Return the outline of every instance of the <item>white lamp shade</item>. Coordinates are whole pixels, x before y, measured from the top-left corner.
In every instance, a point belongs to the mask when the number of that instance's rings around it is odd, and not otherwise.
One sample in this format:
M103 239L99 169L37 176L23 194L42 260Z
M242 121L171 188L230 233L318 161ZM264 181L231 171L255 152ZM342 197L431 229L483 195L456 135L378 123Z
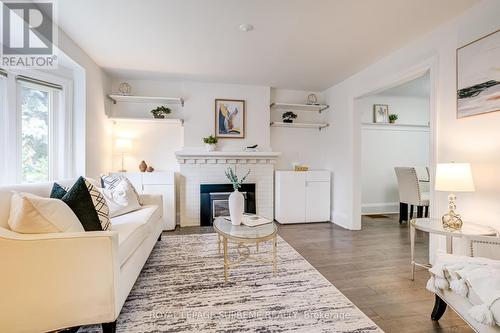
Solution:
M470 164L468 163L441 163L437 164L436 173L435 186L435 190L439 191L452 192L470 192L475 191Z
M132 140L130 139L122 138L119 138L115 139L115 152L120 153L128 153L131 151L132 147Z

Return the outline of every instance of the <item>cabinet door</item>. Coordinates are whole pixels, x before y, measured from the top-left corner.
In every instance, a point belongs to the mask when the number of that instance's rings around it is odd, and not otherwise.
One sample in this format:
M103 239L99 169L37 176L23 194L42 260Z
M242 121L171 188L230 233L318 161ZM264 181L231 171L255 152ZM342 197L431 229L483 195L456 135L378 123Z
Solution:
M144 185L170 185L174 184L174 172L156 171L155 172L149 173L143 173L142 176L142 181Z
M330 220L330 182L306 182L306 222L321 222Z
M148 185L144 184L143 187L143 194L157 194L162 195L163 207L163 217L165 225L165 230L171 230L175 229L176 220L175 217L175 189L174 185Z
M276 182L276 212L275 217L278 222L283 223L301 223L305 222L305 173L289 172L280 172L276 174L277 181Z

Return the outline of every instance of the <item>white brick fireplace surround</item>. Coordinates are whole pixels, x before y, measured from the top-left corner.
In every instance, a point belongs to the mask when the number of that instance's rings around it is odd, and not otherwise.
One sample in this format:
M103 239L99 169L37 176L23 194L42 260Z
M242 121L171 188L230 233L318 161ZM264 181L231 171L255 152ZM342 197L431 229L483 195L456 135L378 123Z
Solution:
M236 167L237 174L241 177L250 169L250 174L244 183L252 183L256 184L256 214L272 219L274 216L274 202L273 198L274 184L274 166L280 153L274 152L203 152L177 151L176 155L180 168L179 194L180 198L180 223L181 227L188 226L200 226L200 184L225 184L229 183L224 172L229 166Z

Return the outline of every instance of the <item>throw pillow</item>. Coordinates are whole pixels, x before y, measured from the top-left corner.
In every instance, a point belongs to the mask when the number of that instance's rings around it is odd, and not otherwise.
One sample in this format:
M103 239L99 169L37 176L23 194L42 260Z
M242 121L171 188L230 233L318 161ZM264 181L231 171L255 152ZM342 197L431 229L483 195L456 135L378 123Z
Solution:
M101 175L101 184L102 188L112 190L123 180L125 180L129 185L133 192L136 197L136 199L139 203L141 206L142 204L139 193L138 192L132 183L127 177L123 176L118 176L112 175L114 176Z
M121 215L140 209L141 207L137 199L137 196L131 183L125 178L124 178L115 183L114 183L112 189L106 188L102 189L102 192L106 200L108 207L109 207L110 217L115 217Z
M11 198L11 204L8 224L11 230L19 233L32 234L62 232L83 232L84 230L80 222L77 217L73 212L65 203L60 200L42 197L28 193L20 193L14 192Z
M92 231L111 230L111 223L109 217L109 210L104 197L98 189L98 188L81 176L72 187L66 192L59 184L54 184L52 194L58 195L54 197L62 200L71 208L80 221L85 231Z
M60 199L66 194L69 189L70 188L60 186L59 184L55 183L54 184L50 194L50 198L56 198Z

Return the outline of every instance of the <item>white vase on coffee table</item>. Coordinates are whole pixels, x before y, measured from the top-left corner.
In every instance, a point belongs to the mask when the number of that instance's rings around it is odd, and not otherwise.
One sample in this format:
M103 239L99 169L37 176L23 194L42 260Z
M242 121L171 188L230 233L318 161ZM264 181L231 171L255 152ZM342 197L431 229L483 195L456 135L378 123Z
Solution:
M242 221L242 218L244 210L244 197L242 193L241 193L237 190L236 190L230 194L228 202L229 204L229 208L231 220L232 225L240 225Z

